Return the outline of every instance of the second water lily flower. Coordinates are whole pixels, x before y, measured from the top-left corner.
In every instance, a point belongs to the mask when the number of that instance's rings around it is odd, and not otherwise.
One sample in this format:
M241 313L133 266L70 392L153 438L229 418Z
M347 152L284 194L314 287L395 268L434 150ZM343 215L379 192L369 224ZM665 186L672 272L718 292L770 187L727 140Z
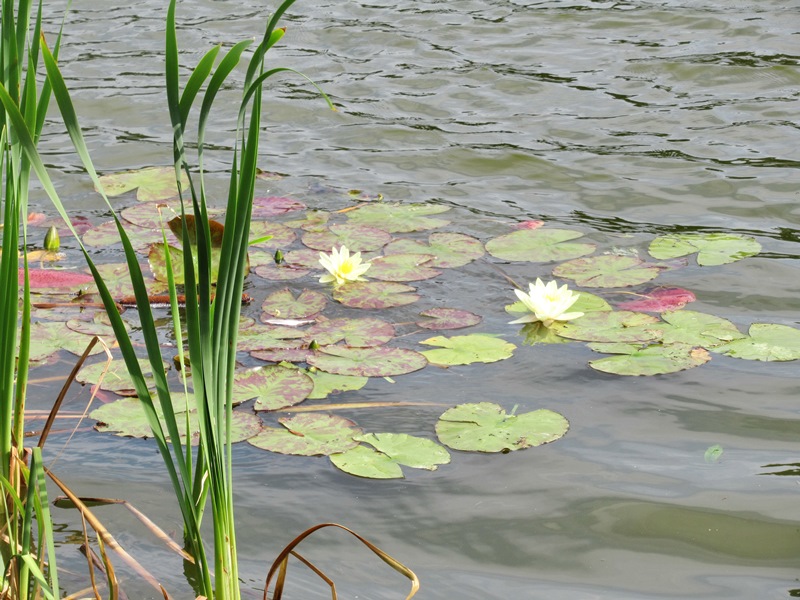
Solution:
M583 316L583 312L567 312L570 307L577 301L580 295L569 290L566 284L559 288L556 281L551 281L545 284L538 277L536 282L529 284L529 294L519 290L514 290L519 299L531 313L511 322L509 324L540 322L546 327L550 327L553 322L571 320Z
M362 262L361 253L358 252L351 256L347 246L341 246L339 250L333 247L330 255L324 253L320 253L320 263L328 272L319 279L319 283L326 283L333 282L338 285L354 281L364 281L363 274L368 270L371 265L369 262Z

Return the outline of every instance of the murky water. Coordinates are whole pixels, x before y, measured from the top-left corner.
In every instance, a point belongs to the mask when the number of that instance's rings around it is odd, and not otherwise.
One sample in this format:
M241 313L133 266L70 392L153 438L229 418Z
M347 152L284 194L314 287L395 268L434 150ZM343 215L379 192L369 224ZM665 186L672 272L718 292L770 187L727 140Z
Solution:
M312 207L338 208L351 187L399 201L437 202L458 207L455 230L495 232L498 222L537 219L581 229L603 246L644 247L657 234L679 228L748 233L764 244L761 256L722 267L684 269L665 278L693 290L699 299L691 308L727 317L744 329L753 321L798 325L800 213L800 133L798 129L800 2L783 0L539 1L471 0L341 3L301 0L291 11L288 34L275 62L295 66L320 83L340 109L330 113L300 79L282 79L270 92L263 167L288 176L259 190L298 198ZM762 476L764 464L800 462L797 363L760 363L720 357L694 370L650 378L619 378L592 371L585 363L596 356L581 344L559 346L521 347L508 362L399 377L397 383L373 382L362 392L371 398L456 402L490 400L527 409L546 406L567 415L572 427L565 439L539 449L496 456L457 454L448 467L392 482L363 481L337 472L326 461L270 455L242 445L236 455L242 575L255 597L269 561L297 532L322 520L350 525L414 568L424 581L420 599L783 598L796 595L800 549L800 491L796 477ZM161 54L164 2L76 1L67 21L62 61L99 170L114 171L170 162L171 140L162 88ZM179 517L153 444L87 433L77 436L54 468L81 494L125 497L169 530L180 532ZM258 35L265 11L242 3L202 0L179 5L184 65L194 64L210 44ZM402 598L403 580L374 566L342 536L329 535L309 554L323 559L345 598ZM119 510L100 512L116 536L179 597L188 597L178 561ZM441 295L484 314L510 301L508 284L486 265L444 282ZM51 130L43 147L71 206L80 211L97 211L99 204L62 135ZM351 415L364 425L429 436L440 406ZM222 151L232 144L233 114L222 112L210 138ZM297 567L296 598L324 597L325 590ZM519 343L500 310L480 328ZM519 281L547 275L549 265L506 266ZM713 443L725 448L720 462L707 464L703 453ZM79 529L68 513L56 512L69 536ZM211 153L210 169L225 173L224 153ZM131 598L153 594L132 575Z

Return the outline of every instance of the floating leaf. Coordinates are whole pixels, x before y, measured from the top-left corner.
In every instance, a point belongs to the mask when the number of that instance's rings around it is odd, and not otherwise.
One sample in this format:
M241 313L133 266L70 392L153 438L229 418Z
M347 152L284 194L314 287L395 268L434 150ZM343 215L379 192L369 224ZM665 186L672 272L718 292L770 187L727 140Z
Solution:
M262 309L267 317L262 314L262 319L272 317L286 319L305 319L318 314L323 311L327 302L324 296L317 292L305 289L296 297L288 287L270 294L262 304Z
M369 379L367 377L340 375L329 373L315 369L306 373L312 379L314 386L313 391L308 395L308 399L323 399L330 395L348 391L353 391L363 388L367 383Z
M569 343L573 341L559 335L549 327L547 327L541 322L525 323L518 333L523 337L523 344L532 346L538 344L558 344Z
M249 439L249 443L259 448L277 453L306 456L325 455L343 452L359 444L351 438L361 432L354 422L338 416L315 413L307 413L289 417L279 418L282 428L264 427L261 433Z
M71 290L76 291L80 289L94 284L93 276L74 271L42 269L29 269L29 282L32 291L37 291L46 292L56 290ZM24 269L19 269L19 285L23 285L24 273Z
M464 266L484 255L484 247L478 239L464 234L446 232L444 233L433 233L429 236L428 245L418 240L402 239L390 243L384 249L384 254L388 255L399 254L420 254L434 256L428 266L435 268L452 268Z
M706 451L704 455L704 459L706 463L715 463L719 461L724 451L722 445L716 444L709 447Z
M568 230L554 229L522 229L500 236L489 241L486 245L486 250L494 257L502 260L544 262L567 260L591 254L595 249L595 244L571 242L569 241L584 236L580 232Z
M420 312L419 315L427 318L416 322L416 325L425 329L434 330L447 330L463 328L473 326L481 322L482 317L468 311L448 308L435 308Z
M112 297L118 299L124 297L134 295L133 287L130 281L130 269L127 263L104 263L96 266ZM168 291L166 282L158 282L150 278L145 267L143 270L144 279L149 295L158 295L166 293Z
M660 236L652 241L649 247L650 254L656 259L669 259L698 253L697 260L699 266L714 266L734 262L758 254L761 250L761 246L753 237L736 234L724 233L683 233Z
M332 345L342 341L350 347L366 347L383 345L392 339L395 334L395 327L382 320L374 318L350 319L341 318L320 321L308 329L304 338L309 343L313 340L322 346Z
M367 281L350 283L334 288L333 295L334 299L344 305L352 308L373 309L381 309L402 306L413 303L421 297L413 292L417 291L412 287L404 284L391 282Z
M391 241L392 236L384 230L374 227L352 223L332 224L327 230L311 231L305 233L302 237L303 244L310 248L321 251L330 252L332 247L346 246L353 253L374 251L378 250Z
M166 252L164 243L156 243L151 245L148 255L149 264L154 277L158 281L166 283L168 279L166 264ZM169 250L175 284L179 285L183 285L185 281L183 250L174 246L169 245L165 247ZM221 256L221 252L219 248L211 248L211 278L212 282L216 282L218 275ZM194 251L192 255L196 274L198 271L198 258L197 251Z
M732 341L727 344L714 348L714 351L733 357L750 360L769 361L788 361L800 359L800 330L795 328L779 324L752 324L749 330L749 335Z
M114 392L120 395L135 395L135 391L133 383L124 361L120 360L115 360L108 366L108 370L100 383L103 372L106 368L106 363L102 362L83 366L76 376L76 380L83 384L100 384L101 389ZM138 361L148 387L155 387L151 366L148 359L140 358ZM163 362L164 370L168 370L168 365Z
M64 350L80 356L86 349L93 337L69 329L63 322L45 322L39 321L31 324L31 335L29 351L29 357L31 361L40 361L60 351ZM93 349L91 353L93 355L103 352L103 348L98 344ZM114 339L113 334L106 340L109 345L113 345Z
M390 233L403 233L434 229L448 225L448 221L437 218L431 218L430 215L438 214L448 211L450 207L430 204L395 204L375 203L362 206L348 214L349 220L354 223L375 227Z
M488 363L506 359L512 356L515 345L493 336L484 334L472 334L463 336L456 336L448 338L443 336L438 336L419 342L422 344L441 347L440 349L430 350L422 352L430 363L443 366L465 365L477 362Z
M305 400L314 388L314 383L311 377L295 368L278 365L272 365L243 371L237 372L234 379L233 402L237 404L255 398L255 411L276 410L297 404Z
M662 316L664 323L657 323L651 328L662 333L661 341L665 344L681 343L711 349L736 339L747 337L732 323L726 319L712 315L688 310L665 312Z
M611 311L612 307L602 298L596 295L583 291L578 293L578 300L569 308L570 312L578 312L587 313L599 311ZM505 307L506 312L513 314L524 314L530 312L523 302L517 301Z
M381 377L394 376L409 373L423 368L427 363L426 358L421 354L412 350L388 347L384 346L364 348L356 348L332 346L322 348L319 352L308 358L307 363L329 373L367 377Z
M660 340L661 332L654 330L653 325L660 322L657 317L643 313L624 311L598 311L589 313L578 319L567 322L556 322L550 328L557 334L566 338L590 342L617 342L640 343Z
M329 212L320 210L313 210L307 212L304 219L299 219L291 221L288 221L284 224L292 228L299 228L308 231L322 231L326 229L331 215Z
M287 226L278 223L262 221L252 221L250 229L250 240L254 240L266 237L270 237L268 240L252 245L253 248L258 248L274 250L281 248L285 248L293 243L296 238L295 232Z
M291 198L272 196L266 197L257 197L253 199L252 213L251 218L255 221L264 220L276 216L286 214L286 213L305 209L306 205L300 202Z
M360 446L344 453L331 455L331 461L337 468L356 476L382 479L403 477L401 466L430 470L434 470L441 464L450 463L450 454L446 449L431 440L405 434L377 433L355 436L354 440L372 445L375 450ZM393 463L397 468L391 468Z
M83 242L87 245L105 249L114 245L119 245L121 248L121 239L116 225L114 221L108 221L101 224L86 231L82 238ZM128 225L125 230L134 249L138 252L140 252L147 248L150 244L162 242L163 235L160 229L148 229L132 225ZM168 238L173 238L170 234Z
M601 255L592 257L575 259L557 266L553 271L554 275L574 280L579 285L589 287L623 287L637 285L653 279L661 272L661 267L647 266L638 258L629 256L609 255Z
M683 344L657 344L640 347L636 345L595 343L588 345L595 351L619 354L616 356L590 361L589 365L596 370L613 374L631 376L645 376L672 373L702 365L711 359L706 349Z
M173 167L151 167L137 170L107 175L100 177L100 181L106 194L112 197L138 188L137 195L137 200L146 202L167 200L178 196L178 191L176 183L175 171ZM189 186L188 178L182 172L181 177L181 185L185 189Z
M213 220L209 220L210 244L211 248L221 248L224 234L224 226L220 223ZM177 216L168 221L168 227L182 246L183 243L183 217ZM189 241L192 246L197 246L197 230L194 216L186 214L186 225Z
M569 427L568 421L560 414L547 409L541 409L519 415L509 415L497 404L486 402L462 404L448 410L442 414L436 425L436 432L441 442L454 449L469 451L494 452L505 452L537 446L557 440L565 435Z
M431 255L419 254L393 254L372 259L368 277L383 281L394 281L399 282L424 280L438 276L442 272L428 266L433 258Z
M248 352L259 350L279 348L298 348L304 344L305 333L299 329L287 326L255 324L239 331L237 348L241 351Z
M684 307L687 303L695 301L696 297L691 291L680 288L658 288L647 293L637 294L639 299L618 303L618 307L625 310L655 312L662 312L676 310Z

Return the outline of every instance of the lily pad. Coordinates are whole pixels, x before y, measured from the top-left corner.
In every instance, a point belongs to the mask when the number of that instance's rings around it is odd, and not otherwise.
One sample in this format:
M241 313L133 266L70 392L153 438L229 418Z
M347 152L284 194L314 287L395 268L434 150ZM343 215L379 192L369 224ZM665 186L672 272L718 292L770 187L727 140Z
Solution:
M116 196L132 190L137 189L137 200L145 202L156 201L162 201L177 197L178 193L174 167L151 167L137 170L106 175L99 178L105 192L110 197ZM182 172L181 177L181 185L185 190L188 186L188 178Z
M248 352L259 350L282 348L298 348L304 344L305 334L302 330L288 326L255 324L239 331L237 349L241 351Z
M484 255L484 246L478 239L461 233L444 232L430 234L427 244L418 240L404 239L393 241L384 248L384 254L388 255L399 254L415 254L432 255L433 257L428 266L434 268L454 268L464 266Z
M94 285L94 280L92 276L77 271L46 269L29 269L29 282L32 291L47 293L48 292L70 290L77 291ZM19 284L22 285L22 280L24 276L24 269L19 269Z
M296 238L295 232L287 226L278 223L262 221L252 221L250 229L250 240L254 240L270 236L268 240L252 245L253 248L258 248L276 250L274 249L285 248L293 243Z
M752 324L749 330L749 335L732 341L727 344L714 348L714 351L732 357L750 360L769 361L788 361L800 359L800 330L789 326L778 324Z
M570 241L584 236L580 232L569 230L542 228L544 229L522 229L500 236L489 241L486 245L487 252L496 258L503 260L518 261L546 262L567 260L591 254L595 249L595 244L575 242Z
M430 216L448 211L449 207L431 204L407 204L373 203L364 205L348 214L350 222L375 227L390 233L403 233L428 230L442 227L448 224L448 221Z
M650 254L656 259L668 259L685 256L696 253L698 265L705 266L714 266L734 262L758 254L761 250L761 246L753 237L736 234L724 233L683 233L660 236L652 241L649 247Z
M401 283L373 281L348 283L335 288L333 292L334 299L344 305L352 308L371 309L382 309L407 305L417 301L421 297L413 292L417 291L412 287Z
M703 348L682 344L656 344L643 347L625 344L606 344L598 343L589 345L594 351L618 354L619 355L590 361L589 365L596 370L613 374L631 376L645 376L672 373L702 365L710 360L709 352Z
M39 321L31 324L31 335L29 351L29 357L31 361L41 361L63 349L76 355L81 355L86 349L93 336L82 334L70 329L62 322L45 322ZM95 355L103 352L103 348L98 343L90 354ZM104 340L112 347L115 340L113 333Z
M611 311L612 309L608 302L599 296L586 292L580 291L576 302L570 308L570 312L578 312L587 313L601 311ZM505 310L511 314L522 314L530 312L523 302L517 301L509 305L506 305Z
M151 245L148 255L149 264L154 277L158 281L166 283L168 279L166 264L166 252L168 248L170 254L171 264L176 285L181 285L185 283L184 258L184 253L182 249L170 245L166 246L162 243L156 243ZM221 254L220 248L211 248L211 274L212 282L216 282L218 276ZM198 258L196 248L192 255L196 275L198 271Z
M249 443L259 448L277 453L306 456L325 455L344 452L358 445L352 436L360 434L362 430L352 421L338 416L315 413L308 413L289 417L280 418L279 421L283 428L264 427L261 433L249 439Z
M331 461L337 468L356 476L382 479L404 477L400 466L422 469L434 470L440 465L450 463L450 454L446 449L431 440L405 434L377 433L355 436L354 440L372 445L374 450L361 446L340 454L330 455ZM392 463L397 468L392 468Z
M545 326L542 322L532 322L526 324L520 329L519 334L523 339L523 344L532 346L538 344L559 344L570 343L574 341L570 339L560 336L549 327Z
M372 259L369 276L377 280L401 282L425 280L441 275L441 271L429 267L434 256L422 254L393 254Z
M653 312L663 312L677 310L683 308L687 303L695 301L696 297L691 291L681 288L657 288L649 292L641 294L637 294L638 299L618 303L618 307L625 310Z
M464 328L476 325L481 322L482 317L465 310L446 308L433 308L419 313L421 317L426 318L416 322L416 325L425 329L434 330L448 330Z
M352 223L332 224L328 230L310 231L303 234L301 241L308 247L316 250L330 252L332 247L346 246L352 253L359 252L368 252L378 250L391 241L392 236L384 230L374 227Z
M82 366L75 379L82 384L99 384L101 389L114 392L120 395L135 395L134 385L123 360L115 360L108 366L108 370L103 378L103 372L106 368L107 363L103 362ZM149 359L140 358L138 361L149 388L155 387ZM163 369L167 370L168 366L165 362Z
M82 237L83 242L87 245L105 249L111 246L118 245L121 249L121 239L115 221L109 221L100 224L86 231ZM160 229L148 229L132 225L125 226L125 231L132 245L138 253L148 248L150 244L162 242L163 235ZM173 238L169 234L168 238Z
M287 213L305 209L306 205L299 201L290 198L273 196L266 197L257 197L253 199L253 205L251 218L255 221L268 219L275 216L282 215Z
M393 339L395 334L395 327L382 320L375 318L349 319L342 318L338 319L323 320L315 324L306 331L305 340L310 343L313 339L321 346L326 346L342 342L351 347L367 347L383 345Z
M649 314L627 311L598 311L586 314L582 317L573 321L554 323L550 328L558 335L566 338L590 342L613 342L640 343L656 341L660 339L662 334L652 326L660 322L658 318Z
M323 311L327 302L324 296L317 292L305 289L296 297L288 287L270 294L262 304L263 318L300 319L305 319L318 314Z
M557 266L553 271L554 275L574 280L579 285L589 287L599 287L604 288L634 286L656 278L662 269L658 267L645 265L640 259L630 256L602 255L592 257L575 259Z
M325 372L320 370L315 369L307 371L307 375L312 379L314 386L312 392L308 395L308 399L323 399L331 395L349 391L359 390L365 386L369 380L367 377L340 375Z
M329 373L367 377L389 377L409 373L423 368L427 363L425 356L412 350L382 346L377 347L357 348L335 346L324 347L317 353L307 359L308 364Z
M254 408L258 411L275 410L298 404L307 398L315 386L312 378L303 372L295 368L278 365L272 365L239 372L235 374L233 397L234 403L238 404L254 398L256 400Z
M220 223L213 220L209 220L209 224L210 244L211 248L221 248L224 234L224 226ZM183 219L180 215L168 220L168 227L182 246L183 244ZM186 227L190 244L193 246L197 246L197 229L195 219L193 215L186 215Z
M746 337L733 323L724 318L689 310L668 311L661 316L665 323L656 323L652 328L662 333L661 341L665 344L687 344L693 346L698 346L708 349L712 349L737 339Z
M97 265L97 269L100 274L112 297L118 299L128 296L132 296L134 292L130 279L130 270L127 263L104 263ZM166 283L153 280L145 267L142 269L145 282L149 295L158 295L167 293L168 288Z
M421 341L421 344L441 347L437 349L422 352L429 362L436 365L444 366L465 365L478 362L489 363L510 358L516 346L494 336L483 334L473 334L469 335L449 337L437 336Z
M518 415L509 415L497 404L486 402L462 404L448 410L442 414L436 425L436 432L441 442L451 448L458 450L488 452L506 452L537 446L557 440L565 435L569 427L567 419L558 413L547 409L541 409Z

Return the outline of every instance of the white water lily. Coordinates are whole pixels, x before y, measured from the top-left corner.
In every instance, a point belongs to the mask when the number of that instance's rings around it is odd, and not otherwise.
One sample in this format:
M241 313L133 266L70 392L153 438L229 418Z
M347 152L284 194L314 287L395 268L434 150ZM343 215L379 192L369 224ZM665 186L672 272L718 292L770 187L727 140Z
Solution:
M334 282L337 286L348 282L365 280L362 276L372 265L368 262L362 262L361 253L358 252L351 256L347 246L341 246L339 250L333 247L330 255L321 252L319 262L328 272L319 279L319 283L325 283Z
M566 312L577 301L580 295L569 290L566 284L559 288L557 282L553 280L545 284L537 277L536 283L529 283L529 294L519 290L514 290L519 299L531 313L509 323L511 324L541 322L545 327L549 327L556 321L567 321L583 316L583 312Z

